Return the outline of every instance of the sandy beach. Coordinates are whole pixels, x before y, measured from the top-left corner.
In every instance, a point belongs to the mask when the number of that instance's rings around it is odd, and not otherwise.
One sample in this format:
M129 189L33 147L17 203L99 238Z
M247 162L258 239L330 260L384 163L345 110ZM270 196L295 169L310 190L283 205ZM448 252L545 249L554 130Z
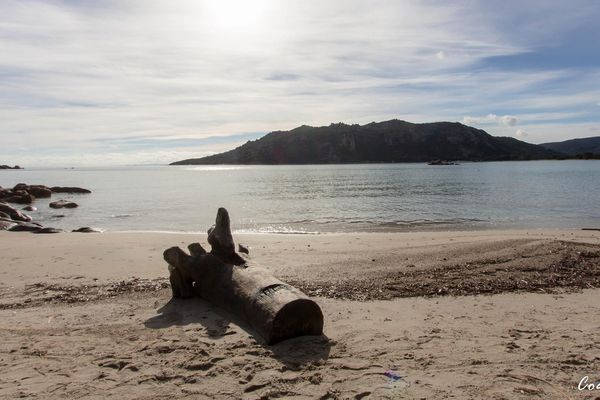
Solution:
M127 233L38 235L0 232L0 341L0 398L96 398L149 399L172 398L265 399L269 398L344 399L384 398L397 399L592 399L600 396L600 391L579 391L576 386L586 374L592 382L600 378L599 343L600 232L575 230L517 230L507 231L331 234L313 235L235 235L236 241L249 246L252 260L314 297L325 314L324 336L296 338L266 347L240 320L199 299L172 301L162 251L171 246L185 246L194 240L205 244L205 235L161 233Z

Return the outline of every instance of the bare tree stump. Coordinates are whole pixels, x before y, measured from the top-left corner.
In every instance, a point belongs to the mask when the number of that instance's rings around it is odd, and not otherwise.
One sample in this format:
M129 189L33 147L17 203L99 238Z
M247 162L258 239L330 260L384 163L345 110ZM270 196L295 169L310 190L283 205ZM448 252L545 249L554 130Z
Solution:
M164 258L168 263L173 296L186 298L196 295L205 299L212 303L225 309L247 322L270 345L288 338L305 335L318 335L322 333L323 325L323 315L318 305L298 289L277 279L267 270L251 264L235 252L235 248L230 230L228 212L223 208L219 208L215 227L209 231L209 239L212 249L208 254L198 242L188 246L191 256L178 247L168 248L164 253Z

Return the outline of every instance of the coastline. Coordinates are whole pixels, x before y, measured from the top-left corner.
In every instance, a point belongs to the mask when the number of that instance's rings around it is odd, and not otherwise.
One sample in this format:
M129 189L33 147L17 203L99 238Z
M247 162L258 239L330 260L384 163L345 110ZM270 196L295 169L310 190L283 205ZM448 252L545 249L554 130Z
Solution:
M567 286L538 289L501 290L499 294L422 295L377 297L358 282L386 283L399 273L415 274L400 279L412 283L426 281L435 269L458 272L450 281L468 282L471 276L488 277L493 273L544 263L570 246L590 246L586 256L595 257L600 241L600 231L533 230L390 233L345 233L310 235L236 234L233 239L250 247L250 257L282 279L306 289L322 307L325 315L325 337L301 337L273 346L264 346L252 336L249 330L230 316L199 299L172 301L162 251L172 245L185 245L206 235L171 233L121 233L36 235L0 232L0 252L6 260L0 267L0 339L5 343L0 365L0 397L46 397L95 397L98 393L125 398L157 399L174 396L196 398L242 398L279 397L310 398L536 398L561 399L580 396L576 388L580 378L600 368L599 360L589 353L600 339L597 333L600 289ZM473 272L472 265L489 268ZM338 296L350 292L359 296Z

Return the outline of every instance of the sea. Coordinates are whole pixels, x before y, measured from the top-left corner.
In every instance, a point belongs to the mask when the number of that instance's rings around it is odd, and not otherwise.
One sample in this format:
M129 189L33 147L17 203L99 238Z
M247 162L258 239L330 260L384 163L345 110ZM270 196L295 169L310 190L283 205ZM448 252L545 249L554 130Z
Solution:
M48 199L37 199L34 204L38 211L28 213L42 225L71 230L87 225L109 231L204 232L212 225L218 208L225 207L229 211L234 233L317 234L331 232L374 232L532 228L600 228L600 161L563 161L491 162L441 166L431 166L423 163L407 164L296 165L272 166L139 166L88 168L36 168L0 171L0 187L11 187L20 182L53 186L79 186L92 190L92 194L81 195L54 194L52 200L69 198L80 205L75 209L50 209Z

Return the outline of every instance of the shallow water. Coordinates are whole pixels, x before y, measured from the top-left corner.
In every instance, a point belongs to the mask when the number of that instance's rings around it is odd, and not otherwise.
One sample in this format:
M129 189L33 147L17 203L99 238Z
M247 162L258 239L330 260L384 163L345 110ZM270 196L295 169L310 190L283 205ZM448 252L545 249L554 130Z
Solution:
M40 210L30 214L45 225L68 229L89 225L112 231L204 231L213 223L217 208L224 205L230 212L234 230L241 232L303 232L445 230L501 228L572 227L600 227L600 161L538 161L534 162L509 162L467 163L455 166L430 166L423 164L387 164L276 166L155 166L96 168L0 170L0 186L8 187L20 183L86 187L94 192L90 195L54 195L52 200L63 198L73 199L81 206L76 209L53 210L49 208L47 199L36 200L35 206Z

